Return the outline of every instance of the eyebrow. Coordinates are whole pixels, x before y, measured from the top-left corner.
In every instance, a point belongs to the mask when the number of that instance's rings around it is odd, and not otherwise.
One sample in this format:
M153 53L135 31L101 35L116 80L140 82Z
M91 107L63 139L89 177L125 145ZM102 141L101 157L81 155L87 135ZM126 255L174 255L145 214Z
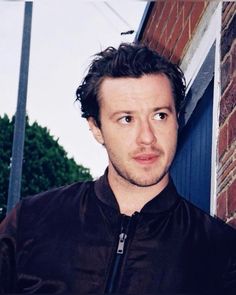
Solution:
M156 112L162 110L168 110L171 114L173 111L173 107L172 107L168 105L169 106L165 106L154 108L153 111Z
M153 109L152 108L152 112L157 112L162 110L165 111L163 110L167 110L171 113L173 113L173 107L172 107L168 105L168 106L157 107ZM111 117L118 116L116 115L124 114L131 115L137 111L119 110L121 111L117 111L111 114Z

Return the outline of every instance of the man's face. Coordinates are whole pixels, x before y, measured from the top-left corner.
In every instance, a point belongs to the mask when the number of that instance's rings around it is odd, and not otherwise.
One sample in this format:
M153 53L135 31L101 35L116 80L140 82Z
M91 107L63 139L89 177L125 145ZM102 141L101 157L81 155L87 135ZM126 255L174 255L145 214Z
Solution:
M101 128L96 127L92 119L88 120L93 133L97 140L104 145L107 151L109 159L109 173L110 177L118 177L127 182L138 186L145 187L155 185L168 176L168 171L174 157L176 149L178 127L174 101L170 82L165 75L157 74L159 75L145 75L140 78L105 78L101 85L100 92L100 114Z

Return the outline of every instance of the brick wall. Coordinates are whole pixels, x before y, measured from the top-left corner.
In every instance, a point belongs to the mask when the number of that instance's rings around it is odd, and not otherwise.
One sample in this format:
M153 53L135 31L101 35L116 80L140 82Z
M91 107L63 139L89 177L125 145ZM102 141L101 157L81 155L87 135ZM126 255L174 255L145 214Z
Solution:
M224 220L236 228L236 29L236 3L231 2L223 3L222 18L221 49L221 93L220 108L219 129L218 152L218 178L217 183L218 187L217 210L217 215Z
M184 54L200 20L202 15L206 8L208 1L156 1L153 5L151 13L141 38L141 42L146 44L174 62L178 62Z

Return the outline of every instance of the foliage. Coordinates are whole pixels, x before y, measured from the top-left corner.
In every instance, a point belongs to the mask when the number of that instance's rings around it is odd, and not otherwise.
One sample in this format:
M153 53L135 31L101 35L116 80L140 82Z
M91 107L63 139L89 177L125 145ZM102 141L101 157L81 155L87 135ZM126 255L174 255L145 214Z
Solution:
M47 129L42 127L36 122L30 125L27 116L26 121L25 139L21 190L21 196L23 197L36 194L54 187L65 185L76 181L91 180L92 178L89 169L77 164L73 158L68 158L66 151L59 145L58 140L56 140L52 137ZM14 125L14 117L10 120L6 114L2 117L0 117L0 207L4 213L6 208L10 170L10 162L12 150L12 144ZM0 211L0 220L2 219Z

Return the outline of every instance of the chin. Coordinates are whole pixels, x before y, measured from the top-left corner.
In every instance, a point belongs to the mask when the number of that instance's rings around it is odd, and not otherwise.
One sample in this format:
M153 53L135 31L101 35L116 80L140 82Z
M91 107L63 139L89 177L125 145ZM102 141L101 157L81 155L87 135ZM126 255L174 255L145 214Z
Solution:
M139 187L150 187L156 185L162 181L165 176L167 176L167 172L166 172L161 175L155 177L149 178L143 179L145 178L131 178L127 179L129 182Z

